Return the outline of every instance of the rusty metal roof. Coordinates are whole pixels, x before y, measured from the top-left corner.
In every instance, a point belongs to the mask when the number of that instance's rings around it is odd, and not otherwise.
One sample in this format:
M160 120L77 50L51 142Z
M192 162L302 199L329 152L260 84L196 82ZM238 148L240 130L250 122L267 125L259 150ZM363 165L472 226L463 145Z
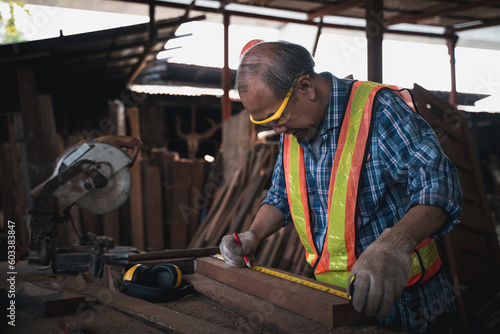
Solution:
M378 14L386 29L391 29L396 25L402 23L440 27L450 31L460 31L500 25L500 1L488 0L393 0L383 0L382 9ZM263 8L305 14L304 19L295 19L294 22L312 23L319 18L331 16L359 19L365 19L367 0L240 0L230 1L226 0L198 1L191 3L191 1L149 0L118 0L125 2L142 3L177 8L190 8L194 10L208 12L220 12L225 11L232 15L238 15L259 18L265 18L281 20L287 15L277 11L271 11L268 15L258 11Z
M148 23L134 25L105 30L41 40L2 45L0 45L0 72L5 73L17 67L30 67L35 69L38 78L46 84L53 82L72 82L76 78L90 83L101 82L105 85L111 82L119 84L123 88L127 83L135 78L147 62L155 59L158 52L162 51L166 42L170 39L184 37L173 35L180 24L196 20L204 19L204 15L192 18L183 17L157 21L153 37Z
M383 5L383 11L380 16L386 27L401 23L436 26L457 30L469 29L473 27L500 25L500 1L484 0L463 0L455 1L443 0L439 1L411 0L384 0ZM313 0L303 0L285 1L281 0L269 1L240 0L231 2L256 6L257 5L270 8L298 11L307 14L307 19L311 20L318 17L333 15L354 18L365 18L366 0L333 0L329 1Z

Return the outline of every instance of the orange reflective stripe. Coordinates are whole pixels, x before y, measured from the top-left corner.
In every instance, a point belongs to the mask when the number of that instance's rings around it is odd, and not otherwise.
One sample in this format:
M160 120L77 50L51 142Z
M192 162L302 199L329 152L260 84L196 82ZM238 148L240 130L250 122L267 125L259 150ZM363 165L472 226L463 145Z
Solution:
M353 86L347 109L341 128L339 139L333 165L329 193L330 200L329 209L329 224L326 243L323 252L330 254L329 267L330 271L350 271L356 259L355 254L355 215L359 180L365 153L371 121L373 98L380 87L370 82L356 82ZM324 261L329 257L324 253L321 258Z
M362 115L362 120L358 132L355 150L353 153L353 157L351 171L349 178L348 191L346 205L346 225L345 242L348 253L347 264L347 270L351 270L356 260L355 253L355 215L358 196L359 183L361 175L360 174L364 164L365 153L369 138L372 115L372 107L374 98L381 86L372 86L370 92L364 105L364 111Z
M283 158L288 201L293 222L303 245L306 251L306 259L310 264L315 262L318 256L314 246L314 242L310 226L310 218L307 193L304 158L303 151L295 138L286 134L284 139ZM295 195L300 193L300 197ZM290 165L295 167L291 169Z
M329 222L320 262L316 269L315 274L319 274L329 271L343 271L347 270L347 252L345 249L345 240L346 226L345 210L335 210L344 205L347 195L339 191L338 183L336 182L343 150L346 143L346 139L348 134L348 126L351 120L351 108L354 95L361 82L355 82L352 87L349 101L343 120L340 132L330 178L329 190L328 213ZM336 201L337 205L334 205L335 198L333 196L337 194ZM332 211L332 204L337 208ZM347 163L343 166L348 168L350 167ZM337 185L337 191L334 190Z
M436 245L433 239L427 238L418 245L417 244L416 250L418 250L418 256L416 251L411 254L412 260L412 265L410 271L410 276L407 282L406 286L410 286L419 283L423 283L431 277L440 269L442 262L439 256ZM422 279L422 272L424 276Z

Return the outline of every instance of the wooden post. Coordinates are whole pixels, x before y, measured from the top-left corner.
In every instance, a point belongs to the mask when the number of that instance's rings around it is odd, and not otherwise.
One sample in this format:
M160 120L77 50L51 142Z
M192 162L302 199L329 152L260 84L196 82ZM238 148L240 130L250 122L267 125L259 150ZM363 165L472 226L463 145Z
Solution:
M144 231L143 208L142 186L141 169L141 163L142 157L140 151L131 170L132 178L132 187L130 195L131 232L132 234L132 246L142 250L145 248ZM140 138L140 133L139 108L128 108L129 122L130 126L131 136Z

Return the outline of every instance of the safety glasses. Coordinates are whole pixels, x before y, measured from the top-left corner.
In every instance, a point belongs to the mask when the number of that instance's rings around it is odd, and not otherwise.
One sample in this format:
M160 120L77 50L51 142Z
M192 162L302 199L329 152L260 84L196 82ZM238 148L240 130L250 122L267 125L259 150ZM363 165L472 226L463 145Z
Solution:
M286 123L289 119L291 114L291 110L289 107L287 111L288 112L284 112L292 93L295 86L296 79L295 79L287 94L278 110L272 116L260 121L256 121L250 114L250 119L252 123L261 125L269 127L273 127L282 125Z

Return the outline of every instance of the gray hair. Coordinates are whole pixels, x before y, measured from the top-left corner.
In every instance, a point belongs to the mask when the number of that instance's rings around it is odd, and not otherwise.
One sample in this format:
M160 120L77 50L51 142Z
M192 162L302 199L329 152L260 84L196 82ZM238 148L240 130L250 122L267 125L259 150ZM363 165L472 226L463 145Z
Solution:
M247 91L249 86L256 80L262 79L274 94L278 98L284 98L296 78L307 74L313 78L315 74L314 69L315 63L309 51L300 45L282 41L278 42L263 42L254 46L247 51L243 56L237 71L236 82L236 87L239 93Z

